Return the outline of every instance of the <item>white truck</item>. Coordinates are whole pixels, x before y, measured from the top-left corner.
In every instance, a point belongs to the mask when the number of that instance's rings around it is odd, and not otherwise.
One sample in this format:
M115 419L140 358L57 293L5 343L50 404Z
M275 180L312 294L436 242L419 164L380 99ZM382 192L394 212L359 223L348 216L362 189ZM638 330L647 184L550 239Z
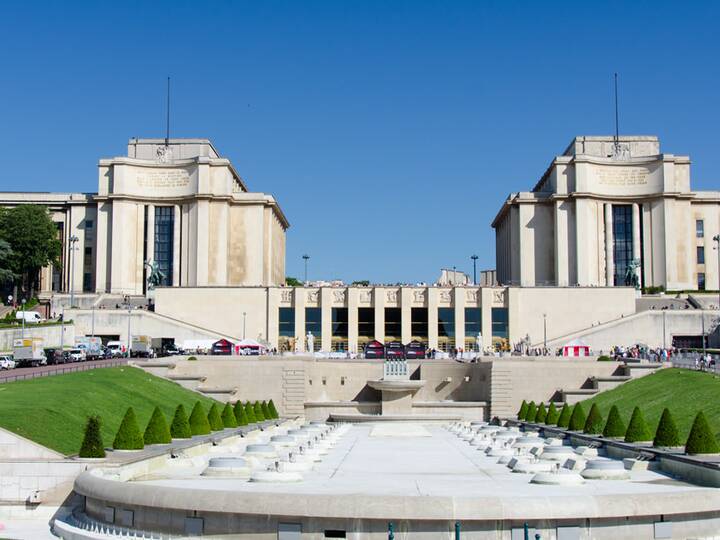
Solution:
M75 339L75 347L83 350L88 361L102 356L102 341L100 337L77 336Z
M23 338L15 339L13 343L14 349L13 356L19 368L28 366L35 367L42 365L46 365L47 361L43 349L43 342L42 338L32 337L34 338Z
M108 341L107 346L111 353L113 358L126 356L127 354L126 344L121 341Z
M132 357L142 357L149 358L154 357L155 353L153 347L152 337L144 335L139 335L137 336L132 336L130 355Z
M34 311L16 311L15 317L17 321L25 321L25 323L39 323L44 320L38 312Z

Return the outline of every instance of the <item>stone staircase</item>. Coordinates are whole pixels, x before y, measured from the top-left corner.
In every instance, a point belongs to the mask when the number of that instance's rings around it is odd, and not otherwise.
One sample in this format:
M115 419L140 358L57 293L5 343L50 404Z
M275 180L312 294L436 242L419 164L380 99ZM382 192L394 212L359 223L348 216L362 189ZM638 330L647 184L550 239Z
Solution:
M280 411L281 415L291 417L300 416L304 416L305 388L305 375L303 366L292 367L284 368L282 376L283 394L282 410Z
M566 404L573 405L578 402L588 399L601 392L615 388L633 379L649 374L662 367L664 364L656 363L627 362L627 363L619 367L615 374L605 377L591 377L578 389L561 389L558 394L560 398L559 401L555 401L556 407Z

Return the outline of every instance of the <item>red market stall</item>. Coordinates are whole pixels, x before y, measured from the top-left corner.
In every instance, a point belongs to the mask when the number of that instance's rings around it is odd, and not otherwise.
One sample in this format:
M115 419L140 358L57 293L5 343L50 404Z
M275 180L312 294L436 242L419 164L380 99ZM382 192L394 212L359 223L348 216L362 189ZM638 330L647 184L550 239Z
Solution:
M580 340L576 339L569 342L563 346L562 351L563 356L573 357L590 356L590 347L584 342Z

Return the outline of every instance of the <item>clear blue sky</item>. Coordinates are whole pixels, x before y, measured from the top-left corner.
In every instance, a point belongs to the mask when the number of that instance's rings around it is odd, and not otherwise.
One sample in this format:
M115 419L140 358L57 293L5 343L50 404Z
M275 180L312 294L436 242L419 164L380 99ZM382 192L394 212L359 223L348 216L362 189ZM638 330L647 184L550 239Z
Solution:
M222 154L232 160L251 190L274 194L289 219L287 274L302 277L302 253L310 254L310 278L395 282L434 281L441 266L471 271L470 254L479 254L479 268L494 268L494 234L489 224L509 192L530 189L553 158L577 134L609 134L613 131L612 72L621 76L621 133L659 135L665 152L691 155L694 189L720 189L718 86L720 82L719 3L441 2L158 2L14 2L3 5L0 26L0 190L96 191L98 158L124 154L128 137L163 136L165 76L173 77L172 136L211 138Z

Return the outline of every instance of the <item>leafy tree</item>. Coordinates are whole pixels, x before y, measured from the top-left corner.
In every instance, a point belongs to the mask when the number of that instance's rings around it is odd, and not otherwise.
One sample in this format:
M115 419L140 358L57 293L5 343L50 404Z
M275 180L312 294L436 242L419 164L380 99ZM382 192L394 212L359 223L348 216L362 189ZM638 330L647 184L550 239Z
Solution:
M528 406L527 401L523 400L517 415L518 420L525 420L528 410Z
M304 284L299 280L294 277L288 276L287 275L285 282L287 286L296 287L302 286Z
M582 431L584 427L586 420L586 416L582 407L581 403L576 403L573 408L568 427L572 431Z
M271 419L272 417L268 408L267 403L266 401L262 401L261 404L261 409L263 413L263 415L266 420Z
M221 414L222 423L225 428L234 428L238 426L237 420L232 406L227 402Z
M370 281L368 280L356 280L358 281L353 281L351 285L356 286L368 286L370 285Z
M205 435L211 433L211 428L208 417L203 408L201 403L197 401L192 409L189 421L190 428L193 435Z
M528 406L528 410L525 419L528 422L534 422L537 412L537 407L534 401L531 401Z
M254 408L252 404L251 404L248 400L245 405L245 410L248 421L249 424L253 424L259 421L256 417Z
M234 406L234 412L237 422L239 426L245 426L249 424L245 409L241 401L239 399Z
M586 434L596 435L601 433L603 430L603 419L597 404L593 403L589 412L585 423L583 427L583 432Z
M256 419L258 422L262 422L266 419L263 413L263 411L261 405L258 400L256 401L253 406L254 411Z
M20 285L27 296L32 297L37 286L40 269L50 263L59 267L59 258L62 246L58 236L58 231L46 207L35 205L22 205L0 212L0 238L9 244L11 252L7 258L7 270L11 271L15 277L15 284Z
M535 422L538 423L545 423L546 418L547 414L544 403L540 403L535 418Z
M0 239L0 285L15 281L16 276L10 267L12 255L13 253L9 243L4 240Z
M170 430L172 438L177 439L190 438L192 437L192 433L188 419L185 410L184 406L181 404L176 407Z
M558 422L560 414L555 405L554 402L551 402L546 415L545 422L546 425L556 425Z
M268 407L270 411L271 415L272 418L277 419L279 418L279 414L272 399L268 402Z
M668 408L665 408L661 416L655 435L653 442L653 447L676 447L681 446L681 444L678 430L674 420Z
M166 444L171 442L171 433L166 421L165 417L159 407L156 406L145 430L143 438L146 445L155 444Z
M630 443L651 441L653 437L648 427L640 408L636 406L633 411L631 418L625 437L625 441Z
M101 418L96 415L88 417L88 418L82 443L79 453L79 457L84 458L102 458L106 456L101 434Z
M695 417L686 445L685 450L687 454L711 454L720 453L720 448L716 436L712 431L703 412L701 410Z
M568 404L565 403L560 413L559 420L558 418L557 426L561 428L568 428L571 416L571 410Z
M627 428L621 417L617 406L613 405L610 410L608 416L607 421L603 430L602 435L608 438L624 438Z
M143 436L140 430L133 407L129 407L124 416L113 442L113 448L123 450L138 450L144 448Z

